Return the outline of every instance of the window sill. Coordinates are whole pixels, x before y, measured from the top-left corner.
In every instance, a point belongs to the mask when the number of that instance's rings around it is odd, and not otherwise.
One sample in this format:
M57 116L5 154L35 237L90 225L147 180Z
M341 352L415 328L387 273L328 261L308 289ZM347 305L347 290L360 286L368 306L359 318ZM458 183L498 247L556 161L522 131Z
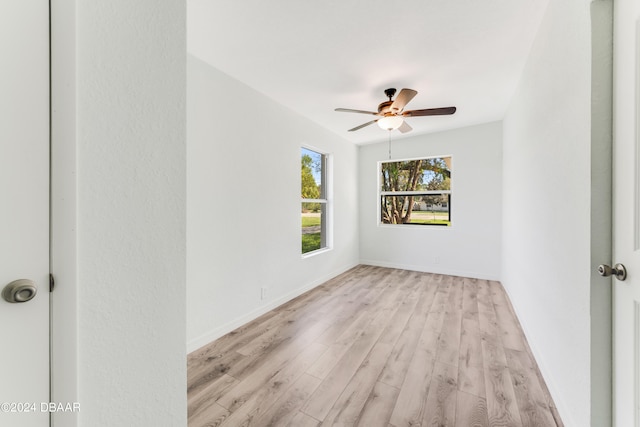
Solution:
M426 229L431 230L435 229L442 230L442 229L446 230L450 230L454 228L453 224L448 226L443 225L429 224L387 224L379 223L377 227L384 228L388 228L401 229L405 228L418 229Z
M333 250L332 249L331 247L327 247L325 248L319 249L314 251L308 252L301 255L302 259L310 258Z

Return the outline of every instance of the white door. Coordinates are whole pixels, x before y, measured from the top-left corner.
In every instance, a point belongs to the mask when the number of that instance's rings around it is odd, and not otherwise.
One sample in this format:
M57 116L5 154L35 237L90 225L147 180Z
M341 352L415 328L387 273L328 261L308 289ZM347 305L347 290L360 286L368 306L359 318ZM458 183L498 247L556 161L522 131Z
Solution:
M612 261L626 266L628 276L625 281L613 280L614 294L614 413L616 427L640 426L640 21L640 3L636 0L615 0L614 5L614 211L614 252Z
M49 402L49 144L49 35L48 0L1 0L0 5L0 291L4 290L7 284L20 279L32 280L38 290L34 298L26 302L10 303L0 297L0 426L25 427L49 426L49 414L43 404ZM30 291L26 288L13 295L16 300L28 299Z

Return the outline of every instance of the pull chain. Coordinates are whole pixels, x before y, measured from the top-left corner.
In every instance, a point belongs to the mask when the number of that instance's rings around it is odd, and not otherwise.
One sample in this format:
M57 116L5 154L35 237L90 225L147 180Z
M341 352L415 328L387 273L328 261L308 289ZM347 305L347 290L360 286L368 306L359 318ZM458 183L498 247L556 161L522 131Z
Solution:
M391 130L388 130L388 152L389 160L391 160L391 143L390 138L391 134Z

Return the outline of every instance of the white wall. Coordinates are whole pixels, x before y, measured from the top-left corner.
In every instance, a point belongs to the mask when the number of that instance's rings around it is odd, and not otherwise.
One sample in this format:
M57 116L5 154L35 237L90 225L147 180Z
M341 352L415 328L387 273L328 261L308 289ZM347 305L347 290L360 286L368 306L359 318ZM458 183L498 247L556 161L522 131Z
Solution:
M393 159L397 159L447 155L452 155L452 227L428 226L378 226L378 162L389 158L387 142L362 146L359 150L360 259L362 263L399 268L489 279L499 279L501 269L502 171L502 126L499 121L450 131L395 140L391 140Z
M55 399L71 398L81 404L81 412L69 416L54 414L54 426L186 426L185 280L186 276L186 125L185 121L186 75L185 69L186 37L184 0L130 2L118 0L108 2L85 0L76 2L53 2L53 163L54 177L53 274L58 278L54 299L53 379ZM58 366L65 355L78 364Z
M565 424L574 427L590 425L590 284L592 267L590 263L591 203L591 170L591 43L589 2L582 0L552 0L543 19L520 83L504 121L504 157L503 274L502 281L512 301Z
M188 78L188 171L187 234L188 238L187 281L187 349L192 351L304 291L357 264L358 260L357 219L357 152L355 146L302 117L190 55L187 62ZM334 244L332 250L305 259L301 258L300 187L300 145L307 145L333 155L334 209ZM267 287L268 297L261 301L261 287Z

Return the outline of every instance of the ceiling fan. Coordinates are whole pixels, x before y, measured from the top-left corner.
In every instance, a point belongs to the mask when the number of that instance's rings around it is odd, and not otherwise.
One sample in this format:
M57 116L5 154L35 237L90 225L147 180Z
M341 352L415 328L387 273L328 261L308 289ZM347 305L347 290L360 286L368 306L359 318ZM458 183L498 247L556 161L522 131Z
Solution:
M396 88L389 88L384 91L389 100L379 104L378 108L378 112L340 108L336 108L335 111L342 112L349 112L373 115L382 117L350 129L349 132L358 130L377 122L379 127L385 130L393 130L397 129L403 133L411 131L412 129L403 118L409 117L443 115L450 115L456 113L456 107L450 107L426 109L404 111L405 105L416 96L417 91L411 89L403 88L399 93L395 100L392 99L396 92Z

